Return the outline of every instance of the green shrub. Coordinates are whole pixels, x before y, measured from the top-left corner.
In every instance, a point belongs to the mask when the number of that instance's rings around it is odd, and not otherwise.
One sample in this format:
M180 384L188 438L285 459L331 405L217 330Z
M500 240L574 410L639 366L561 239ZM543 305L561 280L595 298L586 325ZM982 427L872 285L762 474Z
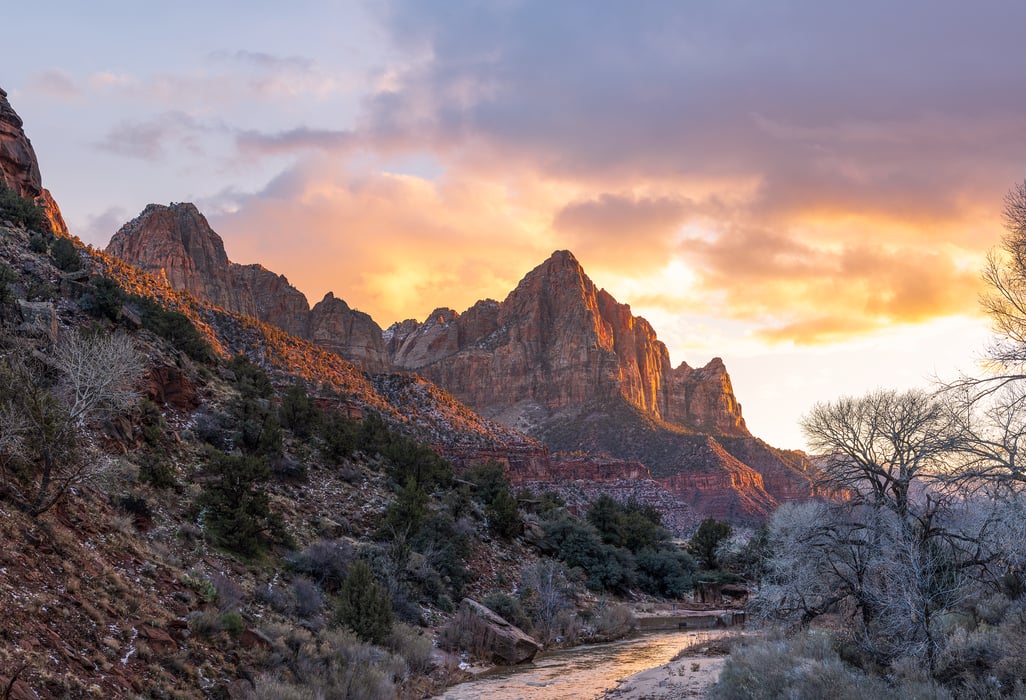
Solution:
M320 417L320 413L309 394L303 381L299 380L288 388L282 398L282 402L278 412L280 423L299 438L307 438L315 431Z
M88 313L98 318L105 318L116 322L121 319L123 305L126 297L124 292L116 281L106 276L94 276L91 280L91 289L82 298L79 303L80 307Z
M635 583L635 564L631 553L625 549L605 544L594 527L565 513L543 523L544 536L540 544L543 550L556 556L570 566L580 568L586 574L588 587L594 590L605 590L613 592L625 592Z
M335 611L335 621L351 630L364 640L377 644L384 643L390 632L393 618L392 603L387 591L376 581L369 565L361 560L357 560L350 566L349 571L340 589Z
M31 251L37 254L43 254L47 252L49 248L48 240L42 235L38 233L34 233L29 240L29 246Z
M61 237L55 239L51 247L50 254L56 266L61 270L67 272L78 271L81 267L81 262L79 253L74 244L70 239Z
M319 447L322 457L336 464L350 457L357 448L360 425L338 412L330 412L321 418L319 429Z
M270 477L270 470L266 459L247 455L241 456L227 455L211 449L211 456L205 471L207 479L199 498L205 529L218 546L245 556L254 556L264 551L274 538L279 538L284 534L280 518L272 512L264 485Z
M695 561L686 553L677 549L649 550L638 552L635 556L638 573L638 585L644 591L651 594L673 598L678 598L683 596L694 587Z
M394 539L398 537L413 537L417 534L428 511L429 496L411 476L392 503L383 514L379 529L384 536L389 539Z
M147 483L158 489L167 489L175 487L177 483L174 467L166 455L149 453L141 455L139 477L140 481Z
M604 542L619 547L624 547L633 552L657 548L669 540L669 533L661 525L661 515L653 506L640 504L633 501L624 504L620 504L607 495L602 495L590 505L587 515L587 519L601 535Z
M221 626L224 631L235 637L239 636L245 629L245 623L241 615L237 612L229 612L221 616Z
M525 630L530 629L530 620L521 606L518 600L505 593L496 591L488 594L480 601L484 605L504 619L520 628Z
M489 526L496 534L506 539L510 539L520 534L524 526L518 509L516 500L508 488L502 488L495 496L486 509Z
M165 309L151 298L135 295L130 295L125 299L141 316L144 328L167 340L176 348L197 362L208 363L213 362L214 354L212 348L189 318L180 312Z
M427 517L412 542L414 549L425 556L428 562L441 576L447 587L449 596L458 599L462 597L465 584L469 582L471 574L466 565L466 560L471 552L471 539L465 532L460 530L451 515L447 513L436 513ZM435 603L440 603L436 598Z
M11 287L11 283L15 282L18 278L14 270L5 264L0 263L0 323L6 322L12 315L15 304L15 297L14 292Z
M40 232L50 232L50 225L41 206L31 200L22 197L0 180L0 220L8 220L17 225L21 225L30 230Z
M505 469L502 464L494 460L488 460L483 464L474 466L467 471L463 478L471 484L471 494L473 499L486 506L491 504L500 491L510 488L509 481L505 474Z
M707 518L700 523L699 527L688 542L688 551L695 556L703 567L710 570L718 568L717 549L720 543L731 536L732 529L729 523L711 518Z

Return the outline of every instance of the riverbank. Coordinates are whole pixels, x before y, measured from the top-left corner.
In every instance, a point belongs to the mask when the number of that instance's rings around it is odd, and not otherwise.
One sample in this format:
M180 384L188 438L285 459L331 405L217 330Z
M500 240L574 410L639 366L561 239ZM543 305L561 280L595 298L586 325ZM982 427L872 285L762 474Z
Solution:
M712 630L700 633L700 637L692 644L666 663L640 672L621 680L616 688L606 691L601 697L611 700L649 700L655 698L672 700L686 698L703 698L711 686L716 683L728 655L731 644L741 633L736 630Z

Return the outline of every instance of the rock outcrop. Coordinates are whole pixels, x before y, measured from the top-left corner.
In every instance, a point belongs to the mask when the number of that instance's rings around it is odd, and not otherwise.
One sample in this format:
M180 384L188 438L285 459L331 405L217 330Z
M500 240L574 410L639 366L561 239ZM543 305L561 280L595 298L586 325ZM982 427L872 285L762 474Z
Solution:
M555 451L609 454L616 459L553 462L540 473L518 473L511 467L514 480L536 487L575 482L586 492L647 480L703 515L751 523L767 515L779 501L806 498L812 493L807 464L799 455L773 449L749 434L724 363L717 357L703 367L671 366L667 350L649 323L593 284L571 252L559 251L529 273L503 302L483 300L461 314L449 308L436 308L423 323L404 321L385 330L386 345L396 366L425 376L489 418L530 434ZM645 468L645 475L631 469L631 463Z
M22 197L34 200L41 205L54 233L67 236L68 230L58 206L48 190L42 187L42 178L35 152L23 129L23 121L10 105L5 91L0 88L0 179L4 184Z
M633 316L628 305L618 303L607 291L597 289L570 252L558 250L544 263L530 272L501 304L491 300L480 301L461 315L448 308L437 309L421 324L409 321L391 326L385 334L395 366L423 374L475 408L519 427L531 423L533 414L551 412L592 401L620 398L652 417L703 432L736 436L749 435L723 363L718 358L698 370L683 364L671 368L668 351L645 319Z
M352 309L343 301L329 294L311 310L305 296L285 278L257 264L242 265L229 261L222 239L192 203L174 203L168 206L149 204L138 217L127 223L113 236L107 247L107 252L145 271L164 277L171 286L228 310L253 317L298 337L310 340L359 365L370 374L386 371L390 366L380 327L366 314Z

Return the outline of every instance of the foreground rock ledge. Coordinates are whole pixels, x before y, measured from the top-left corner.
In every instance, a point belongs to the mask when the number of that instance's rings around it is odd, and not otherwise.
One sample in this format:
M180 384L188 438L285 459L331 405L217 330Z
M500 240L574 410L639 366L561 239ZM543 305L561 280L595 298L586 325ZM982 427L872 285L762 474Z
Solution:
M531 661L540 649L541 645L515 625L510 623L485 606L469 598L464 598L453 624L459 626L461 646L499 665L514 665Z

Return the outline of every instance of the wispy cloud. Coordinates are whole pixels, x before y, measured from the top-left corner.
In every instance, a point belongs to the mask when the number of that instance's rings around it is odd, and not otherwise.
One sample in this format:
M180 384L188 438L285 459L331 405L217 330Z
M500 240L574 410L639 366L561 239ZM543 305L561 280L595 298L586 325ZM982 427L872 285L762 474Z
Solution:
M227 129L222 125L201 121L186 113L179 111L166 111L148 120L132 122L123 122L107 133L103 139L94 145L100 150L122 156L154 161L164 159L172 149L183 149L200 152L199 139L202 135L214 132L222 132Z
M26 89L31 92L35 92L56 99L68 101L79 98L82 92L77 83L64 71L57 69L48 69L36 73L30 76Z

